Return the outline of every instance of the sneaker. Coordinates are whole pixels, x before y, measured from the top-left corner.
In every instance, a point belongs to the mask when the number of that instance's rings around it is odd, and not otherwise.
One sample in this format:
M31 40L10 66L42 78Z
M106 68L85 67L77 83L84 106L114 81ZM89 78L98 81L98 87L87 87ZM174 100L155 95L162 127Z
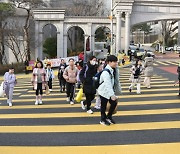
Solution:
M9 106L10 107L12 107L12 103L10 101Z
M82 100L81 102L81 106L84 111L86 108Z
M129 92L132 92L132 90L133 89L129 88Z
M41 106L43 104L42 100L40 100L39 103Z
M115 121L111 118L107 118L106 120L111 124L115 124Z
M71 101L70 100L70 97L67 97L67 102Z
M39 104L38 100L36 100L35 105L38 105Z
M93 112L90 108L87 112L87 113L92 114L93 114Z
M94 106L95 109L100 110L102 108L99 106Z
M109 126L111 124L109 122L105 120L106 121L102 121L101 119L100 124L102 125Z
M48 90L51 92L54 90L50 89Z
M72 101L69 102L71 103L69 104L74 105L74 102Z

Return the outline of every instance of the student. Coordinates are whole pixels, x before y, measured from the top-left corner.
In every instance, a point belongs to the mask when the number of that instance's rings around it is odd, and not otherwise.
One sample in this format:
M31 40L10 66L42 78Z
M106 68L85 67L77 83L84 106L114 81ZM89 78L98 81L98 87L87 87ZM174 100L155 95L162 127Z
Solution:
M66 81L67 98L67 101L70 102L71 105L75 104L74 103L75 86L75 85L77 81L77 78L78 70L75 65L74 59L72 58L70 58L69 61L69 66L67 67L66 68L63 74L63 76Z
M49 63L45 66L47 66L46 73L46 80L48 83L50 93L52 90L52 81L54 78L54 72L51 67L51 64Z
M118 97L117 96L120 92L121 90L119 82L119 73L117 67L118 63L118 59L116 56L112 55L111 55L107 57L107 65L105 68L107 71L104 70L101 75L100 78L100 85L98 89L98 94L100 95L101 103L101 119L100 124L105 125L115 124L115 122L112 117L112 115L117 105L117 101ZM106 114L106 108L108 101L110 104L110 108L107 115Z
M65 69L67 66L64 60L65 59L61 59L61 61L58 71L58 76L60 88L60 92L65 92L66 82L66 81L63 76L63 74L65 70Z
M135 64L135 66L134 64L130 70L131 72L131 77L130 78L131 84L129 88L129 91L132 92L133 87L134 89L135 84L137 84L137 94L140 94L141 92L141 88L140 81L141 83L140 79L141 81L141 75L143 71L143 66L142 68L141 61L139 60L137 60Z
M84 66L79 75L80 77L80 79L83 84L83 92L85 93L86 99L85 101L81 101L81 105L83 110L87 109L87 112L87 113L92 114L93 114L93 111L91 109L91 103L92 101L95 97L96 91L95 87L91 86L93 85L93 78L97 72L96 59L96 58L97 57L93 56L89 58L89 60L85 66ZM87 105L87 108L86 107Z
M15 86L17 82L16 81L16 76L14 74L14 68L12 67L8 69L10 70L4 74L4 87L5 93L7 97L7 102L10 108L11 106L12 108L12 104L13 94L14 86Z
M32 79L31 79L34 91L35 89L36 91L36 98L35 105L41 104L39 105L43 104L42 101L43 89L44 91L47 83L46 82L46 72L44 68L43 67L43 63L40 61L39 60L36 64L34 69L33 70Z

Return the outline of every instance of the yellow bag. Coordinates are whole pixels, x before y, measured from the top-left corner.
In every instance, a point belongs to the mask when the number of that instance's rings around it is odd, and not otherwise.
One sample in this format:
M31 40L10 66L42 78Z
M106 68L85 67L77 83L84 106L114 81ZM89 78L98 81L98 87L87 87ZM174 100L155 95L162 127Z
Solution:
M76 102L80 102L82 100L83 94L83 89L81 88L77 94L76 99L75 97Z
M49 95L50 94L49 87L50 86L46 85L45 90L46 95Z

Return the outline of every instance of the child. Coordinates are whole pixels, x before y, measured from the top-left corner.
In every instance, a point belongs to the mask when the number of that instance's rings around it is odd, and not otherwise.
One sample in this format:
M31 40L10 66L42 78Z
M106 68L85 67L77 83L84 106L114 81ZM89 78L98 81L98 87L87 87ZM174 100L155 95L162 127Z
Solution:
M135 65L132 66L131 71L131 78L130 79L132 83L131 84L129 88L130 93L131 92L135 85L136 83L137 85L137 94L140 94L141 93L140 84L141 74L143 70L143 68L141 64L141 61L137 60Z
M47 64L46 75L46 79L48 83L50 93L52 90L52 81L54 78L54 73L52 69L51 68L51 64L49 63Z
M9 105L9 107L12 107L12 103L13 95L14 86L15 86L17 82L16 80L16 76L14 74L14 69L12 66L10 69L9 67L9 72L6 72L4 76L4 87L5 93L7 97L7 102Z
M99 95L97 91L96 95L97 93L96 100L94 108L98 110L102 109L101 108L101 100ZM104 64L102 64L104 63L100 64L97 70L97 73L102 71L104 68Z

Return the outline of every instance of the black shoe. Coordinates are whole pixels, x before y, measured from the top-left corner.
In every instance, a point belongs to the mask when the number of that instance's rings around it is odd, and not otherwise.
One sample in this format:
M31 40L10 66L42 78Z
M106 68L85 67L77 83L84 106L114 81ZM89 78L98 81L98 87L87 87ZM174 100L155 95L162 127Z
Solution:
M107 120L103 121L102 119L100 122L100 124L107 126L111 125L110 124Z
M106 120L111 124L115 124L115 121L111 118L107 118Z
M132 92L132 90L133 89L129 88L129 92Z

